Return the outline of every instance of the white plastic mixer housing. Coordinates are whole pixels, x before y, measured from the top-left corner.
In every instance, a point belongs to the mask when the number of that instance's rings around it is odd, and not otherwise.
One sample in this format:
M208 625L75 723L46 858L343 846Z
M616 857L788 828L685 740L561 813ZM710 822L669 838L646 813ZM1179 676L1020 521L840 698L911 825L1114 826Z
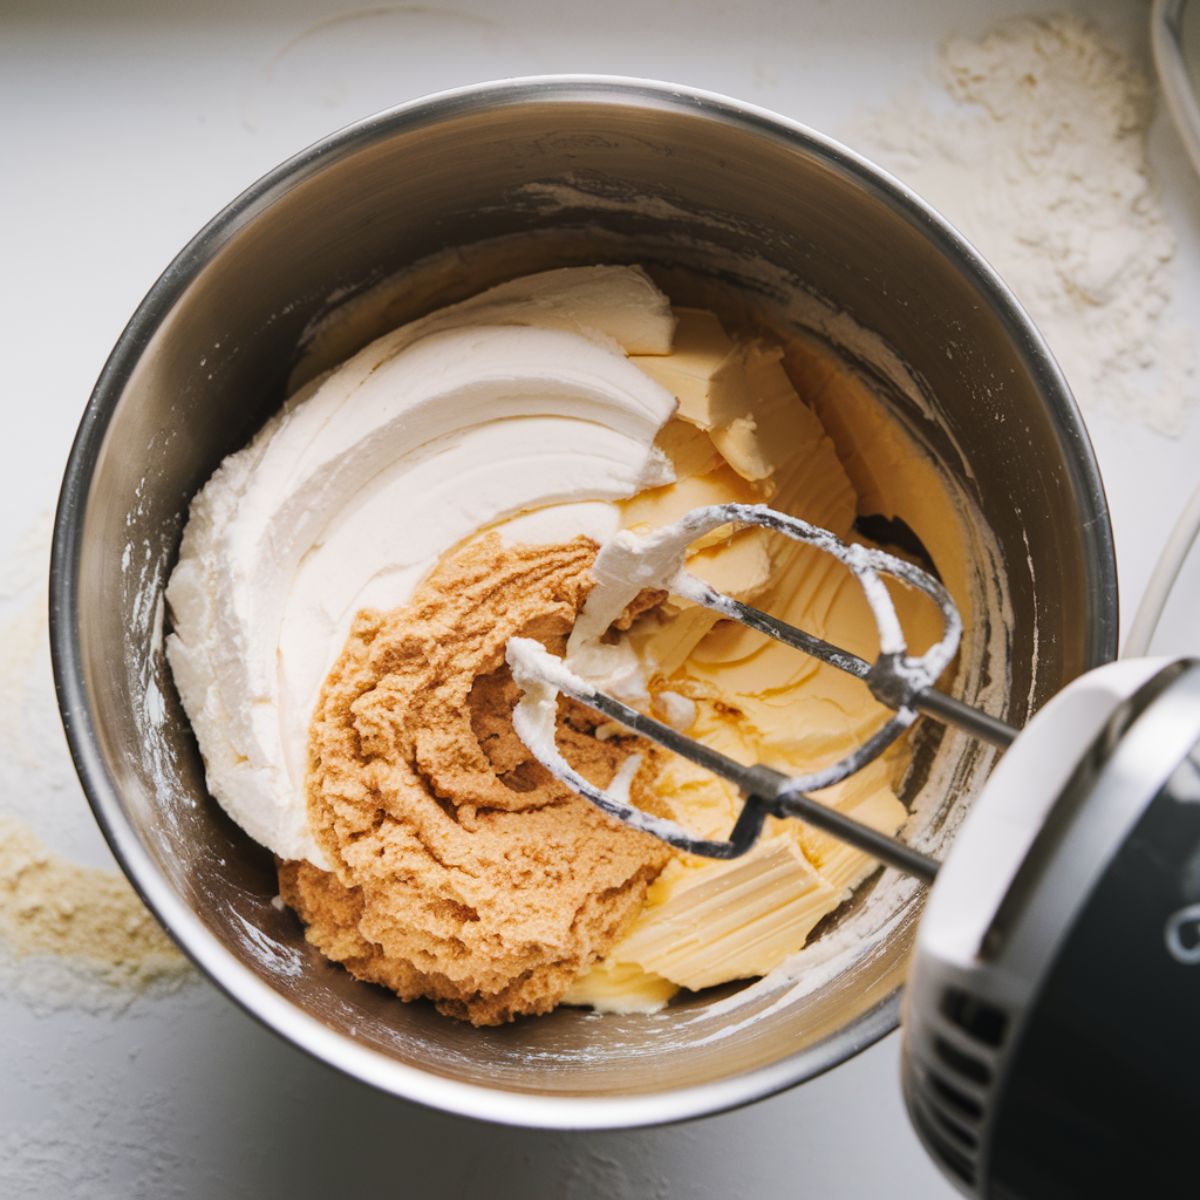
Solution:
M905 999L903 1084L910 1115L927 1149L965 1193L998 1197L1081 1196L1198 1194L1190 1159L1200 1123L1200 662L1139 658L1114 663L1085 675L1049 702L1009 748L961 830L932 890L922 921Z

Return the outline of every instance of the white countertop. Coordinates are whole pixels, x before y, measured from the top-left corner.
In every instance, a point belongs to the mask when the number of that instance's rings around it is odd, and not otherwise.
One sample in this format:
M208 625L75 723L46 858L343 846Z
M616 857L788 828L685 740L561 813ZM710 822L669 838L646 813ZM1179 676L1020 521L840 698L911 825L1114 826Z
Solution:
M66 3L20 0L0 5L0 100L3 106L4 183L0 188L0 319L7 365L0 493L0 550L6 554L53 504L75 424L105 357L144 292L184 242L237 192L286 156L351 119L430 91L500 76L570 71L641 75L689 83L755 102L837 135L861 106L875 106L927 72L938 40L953 29L972 34L1003 14L1044 6L990 0L662 2L651 0L477 0L355 9L345 0ZM202 981L174 996L99 1015L63 1008L41 1015L13 996L0 994L0 1194L16 1197L317 1197L355 1187L377 1194L632 1200L674 1197L934 1197L951 1195L910 1132L899 1096L896 1036L814 1082L742 1112L662 1130L594 1135L543 1134L483 1126L391 1100L338 1076L266 1033ZM1112 417L1089 421L1112 504L1126 623L1175 513L1200 479L1200 418L1175 440ZM1151 135L1152 156L1179 241L1177 307L1195 326L1200 315L1200 192L1173 132L1161 114ZM49 788L59 837L78 858L111 862L76 787ZM1147 5L1130 1L1055 6L1085 9L1128 49L1144 51ZM1175 602L1162 646L1200 649L1185 606ZM52 743L35 779L62 770L61 747ZM1200 593L1200 555L1193 555L1180 591Z

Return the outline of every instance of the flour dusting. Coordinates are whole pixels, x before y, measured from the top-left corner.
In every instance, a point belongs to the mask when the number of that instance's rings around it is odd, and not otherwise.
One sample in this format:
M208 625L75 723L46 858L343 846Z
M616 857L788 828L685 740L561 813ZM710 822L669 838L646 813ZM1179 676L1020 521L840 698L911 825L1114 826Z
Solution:
M1175 239L1151 177L1146 143L1153 107L1153 87L1140 65L1114 47L1085 19L1065 14L1046 18L1024 17L1003 22L978 40L954 35L942 45L937 67L944 95L911 91L859 123L850 138L941 211L993 264L1040 327L1083 409L1137 419L1162 434L1180 434L1196 399L1194 337L1169 319Z
M0 582L0 635L7 650L0 671L0 962L0 995L16 998L36 1012L65 1008L112 1012L124 1010L138 995L172 990L195 975L121 874L106 865L92 865L86 859L106 860L71 763L56 706L50 668L44 583L48 562L50 522L47 516L32 525L7 560Z

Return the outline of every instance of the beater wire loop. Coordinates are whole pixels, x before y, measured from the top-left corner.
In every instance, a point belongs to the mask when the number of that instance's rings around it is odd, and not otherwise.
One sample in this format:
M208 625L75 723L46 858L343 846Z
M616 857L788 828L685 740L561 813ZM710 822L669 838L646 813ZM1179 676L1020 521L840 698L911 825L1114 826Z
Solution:
M762 505L728 504L695 509L674 524L621 547L625 565L641 567L640 554L664 567L660 585L673 594L714 611L861 679L878 701L895 711L869 739L833 764L792 777L761 765L748 767L601 692L528 638L510 638L507 655L516 679L526 693L513 715L517 732L552 774L614 817L685 852L718 859L735 859L755 843L767 816L799 818L916 877L931 882L938 864L910 847L847 816L806 794L839 783L882 755L924 711L999 745L1009 745L1017 731L932 686L956 655L962 633L961 617L946 587L930 573L884 550L845 542L830 531ZM687 571L683 564L687 548L706 533L729 524L761 526L829 554L850 570L862 589L878 629L880 650L873 663L721 592ZM746 799L728 839L698 839L676 822L646 812L612 789L592 785L564 760L552 738L539 738L534 712L561 691L604 716L734 783ZM885 577L928 595L942 616L942 636L921 655L911 655ZM536 701L530 690L539 686L545 693Z

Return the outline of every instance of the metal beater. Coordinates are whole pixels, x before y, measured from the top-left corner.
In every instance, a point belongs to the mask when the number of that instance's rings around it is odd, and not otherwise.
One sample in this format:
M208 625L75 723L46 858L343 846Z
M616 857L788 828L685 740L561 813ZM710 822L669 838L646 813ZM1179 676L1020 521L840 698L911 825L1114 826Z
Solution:
M922 713L958 727L993 744L1006 748L1018 734L1015 728L932 686L957 652L962 626L958 610L944 585L930 573L884 550L845 542L830 531L762 505L728 503L696 509L671 526L636 542L627 538L622 548L632 575L732 619L862 680L877 700L895 712L872 737L838 762L800 777L790 777L764 765L745 766L590 685L529 639L512 639L508 656L518 683L541 679L602 715L734 783L746 799L727 840L698 839L676 822L641 811L615 792L589 783L545 742L537 746L519 706L514 725L552 774L611 815L689 854L728 860L744 854L756 842L767 816L798 818L927 883L934 879L940 864L903 842L873 829L806 794L842 781L882 754ZM729 525L762 527L818 549L846 565L861 585L879 629L881 650L873 663L717 590L682 568L683 555L690 544L715 529ZM943 620L942 637L921 656L911 657L884 576L924 593L937 605Z

